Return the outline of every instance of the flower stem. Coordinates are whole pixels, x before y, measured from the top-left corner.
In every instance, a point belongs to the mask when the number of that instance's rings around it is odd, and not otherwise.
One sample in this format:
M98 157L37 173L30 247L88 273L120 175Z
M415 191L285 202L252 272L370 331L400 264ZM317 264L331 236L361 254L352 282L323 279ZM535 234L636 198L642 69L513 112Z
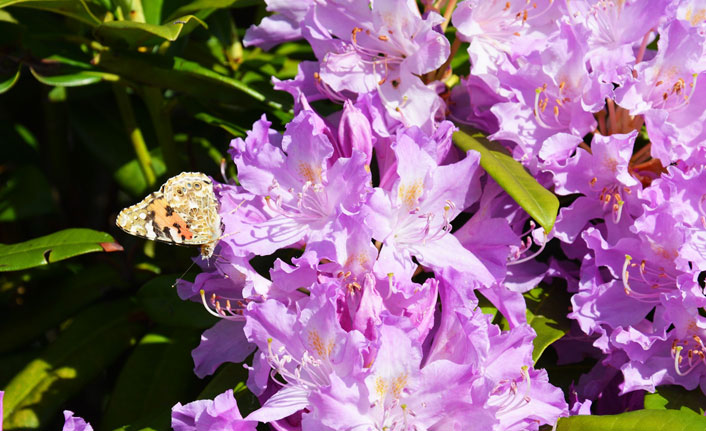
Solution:
M156 178L148 149L141 131L136 121L134 113L127 92L126 87L118 84L114 84L113 89L118 107L123 123L132 143L140 167L142 171L148 186L153 187L156 182Z

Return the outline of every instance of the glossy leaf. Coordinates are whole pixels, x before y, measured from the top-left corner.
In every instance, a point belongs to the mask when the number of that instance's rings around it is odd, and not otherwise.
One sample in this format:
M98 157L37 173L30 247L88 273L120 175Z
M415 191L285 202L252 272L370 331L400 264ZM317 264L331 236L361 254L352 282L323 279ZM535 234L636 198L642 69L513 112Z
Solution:
M90 70L85 70L70 66L64 66L48 74L43 73L34 68L30 68L32 75L41 83L52 86L67 87L83 86L93 84L104 81L114 81L118 79L115 75L98 71Z
M101 428L111 430L124 425L140 422L144 424L146 418L162 416L162 421L167 420L165 425L169 426L169 414L171 407L179 401L189 398L190 391L198 381L192 372L194 365L190 352L199 344L199 331L180 328L157 328L144 336L127 359L118 377L105 413ZM158 420L150 424L156 427L160 425Z
M464 151L471 150L478 151L481 155L481 165L488 174L548 233L552 229L558 213L559 202L555 195L540 185L524 168L520 163L516 161L500 146L489 141L480 133L476 133L462 129L454 134L453 139L455 144Z
M171 20L162 25L156 25L131 21L112 21L104 23L94 29L94 35L101 43L123 47L135 48L141 46L150 46L159 44L165 41L176 41L181 35L190 33L195 27L199 26L207 27L205 23L198 18L192 15L186 15Z
M559 419L556 430L561 431L703 431L706 427L706 417L690 412L675 410L639 410L616 415L596 416L575 416Z
M168 21L176 18L176 17L210 9L214 9L234 7L245 7L259 4L259 0L195 0L180 7L169 15Z
M65 401L69 399L78 391L112 363L133 343L134 339L142 330L141 324L131 315L134 311L133 305L127 299L93 307L77 316L50 346L36 359L31 362L18 374L12 379L5 389L4 410L4 430L38 428L44 426L56 416Z
M92 9L86 1L82 0L0 0L0 8L8 6L18 6L38 9L65 15L83 22L90 25L98 25L102 20L95 14L101 12L97 7Z
M5 59L0 59L0 94L4 93L8 91L15 85L19 78L21 69L19 63L12 62Z
M209 328L219 320L208 313L200 303L181 300L178 296L176 290L173 286L180 274L158 276L144 284L138 292L137 297L139 302L152 320L163 325L201 329Z
M666 385L658 387L655 393L645 395L644 405L646 409L656 409L660 410L667 409L677 409L685 411L690 411L699 414L703 414L706 407L706 395L702 392L698 390L689 391L680 386L672 385Z
M546 286L541 286L530 291L524 294L527 305L527 321L537 334L533 342L534 347L533 352L533 361L536 363L546 348L566 334L570 328L570 323L566 316L565 304L567 304L569 299L565 290L556 287Z
M105 250L104 243L113 243L114 239L108 234L89 229L73 228L60 231L24 242L8 245L0 244L0 271L12 271L30 268L58 261L83 254Z
M282 105L269 99L262 93L233 78L214 72L192 61L177 57L167 57L150 54L123 52L116 52L108 50L101 52L98 65L106 70L137 82L160 88L166 88L192 95L199 98L215 99L230 103L236 101L240 107L258 101L262 107L276 110L281 109Z

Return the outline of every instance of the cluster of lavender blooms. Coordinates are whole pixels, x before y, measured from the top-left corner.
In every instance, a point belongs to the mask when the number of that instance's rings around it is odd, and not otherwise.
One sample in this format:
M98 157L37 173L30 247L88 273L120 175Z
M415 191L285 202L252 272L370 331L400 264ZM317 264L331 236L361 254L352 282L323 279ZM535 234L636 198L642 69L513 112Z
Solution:
M568 414L591 413L591 404L603 391L654 391L657 385L674 384L706 392L706 317L700 312L706 301L698 276L706 267L706 99L705 10L700 1L482 0L424 2L424 11L412 0L314 0L291 2L267 0L272 15L248 30L244 43L269 48L285 41L305 39L319 60L300 64L297 78L273 83L295 98L295 117L280 134L263 115L246 137L232 141L229 152L238 168L238 182L217 186L224 232L213 259L193 283L179 282L180 297L201 302L221 320L204 334L193 354L197 376L211 375L222 363L250 360L248 386L262 405L243 419L231 390L214 398L173 407L172 424L176 431L221 429L254 430L259 421L279 430L443 430L452 429L535 430ZM587 384L579 384L571 397L549 383L546 371L532 367L534 330L527 324L523 293L549 278L564 278L572 295L569 317L577 322L570 336L587 347L558 353L565 358L592 355L599 360ZM479 166L479 153L458 151L451 138L458 125L470 125L504 146L542 184L566 199L551 233L536 227L526 214ZM249 261L290 249L296 258L275 260L267 278L254 270ZM471 64L468 77L453 76L449 61L466 45ZM482 295L509 321L509 329L502 331L478 305ZM324 118L310 104L323 99L343 104L341 110ZM562 256L542 256L536 249L551 239L561 245ZM450 23L456 30L451 44L444 33Z

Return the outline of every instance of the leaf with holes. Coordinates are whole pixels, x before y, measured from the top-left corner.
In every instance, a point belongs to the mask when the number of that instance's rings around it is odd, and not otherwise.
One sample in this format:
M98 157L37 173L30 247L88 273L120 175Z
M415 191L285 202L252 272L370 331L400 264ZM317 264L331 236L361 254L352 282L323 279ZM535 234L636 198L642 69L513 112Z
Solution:
M99 251L117 251L122 249L109 234L88 229L74 228L60 231L24 242L10 245L0 244L0 271L13 271L31 268L62 260L79 255Z

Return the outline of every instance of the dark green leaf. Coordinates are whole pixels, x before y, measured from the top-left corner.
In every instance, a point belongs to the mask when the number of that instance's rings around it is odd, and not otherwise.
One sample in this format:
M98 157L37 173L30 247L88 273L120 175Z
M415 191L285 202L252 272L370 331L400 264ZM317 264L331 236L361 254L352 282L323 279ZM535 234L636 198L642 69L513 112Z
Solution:
M9 351L20 346L26 345L34 339L102 296L105 292L107 287L120 281L119 275L115 269L106 265L96 265L84 269L77 274L69 277L52 285L43 286L36 298L31 297L21 305L3 314L0 319L0 347L0 353ZM42 310L42 313L34 313L30 310Z
M574 416L566 418L560 418L558 422L557 431L702 431L706 429L706 417L694 413L675 410L638 410L617 415L595 416Z
M480 133L461 130L454 134L453 139L455 144L464 151L472 149L481 153L481 165L496 182L540 225L544 228L547 233L551 231L558 213L559 202L555 195L540 185L524 168L520 163L516 161L500 146L489 141Z
M190 33L195 27L200 25L206 27L205 23L193 15L185 15L168 22L162 25L156 25L131 21L112 21L104 23L94 29L94 35L101 43L123 47L134 48L140 46L150 46L159 44L165 41L174 41L182 35Z
M92 8L83 0L0 0L0 8L8 6L19 6L49 11L65 15L83 22L90 25L97 25L103 20L95 15L100 13L102 12L97 8Z
M58 261L86 253L101 251L118 251L114 247L119 247L111 236L105 233L89 229L73 228L60 231L41 237L20 243L8 245L0 244L0 271L12 271L30 268Z
M171 13L167 21L174 19L179 16L190 14L207 9L213 9L233 7L244 7L256 5L261 2L258 0L195 0L178 8L178 9Z
M644 404L646 409L675 409L690 411L699 414L703 414L706 407L706 396L699 389L690 391L680 386L671 385L659 386L654 394L646 394Z
M4 58L6 59L0 59L0 94L4 93L11 89L15 84L18 80L20 76L20 63L16 63L9 60L10 59Z
M203 329L210 327L219 320L208 313L200 303L181 300L177 294L176 289L172 287L180 275L176 274L159 276L146 283L137 293L138 300L151 319L163 325Z
M50 186L43 173L35 165L23 165L3 176L4 183L0 187L0 221L5 222L51 213L57 211L51 195Z
M536 338L533 341L534 348L533 353L533 361L536 363L546 348L559 339L569 331L570 327L570 323L566 316L566 306L569 302L568 296L565 290L557 287L543 285L524 294L527 305L527 321L537 334Z
M167 88L189 94L199 98L215 99L241 106L255 102L260 102L262 107L276 110L281 109L282 105L269 99L263 94L235 79L219 74L201 66L197 63L176 57L171 58L150 54L123 52L118 53L107 49L101 53L98 65L113 73L134 81L160 88Z
M93 84L103 81L114 81L119 78L115 75L94 70L86 70L71 66L62 66L55 69L49 74L41 72L34 68L30 68L32 75L40 82L44 84L53 86L70 87L81 86Z
M3 425L5 430L36 428L45 426L58 412L63 403L70 398L88 382L101 372L134 343L134 339L142 330L142 326L131 316L135 308L127 301L116 301L91 308L77 316L40 357L32 361L18 374L12 380L5 389L4 406L5 421Z
M154 330L144 336L128 358L118 378L101 425L102 429L111 430L123 425L137 423L142 418L148 418L161 412L168 425L170 408L179 401L190 398L189 392L197 382L192 370L194 366L190 352L199 344L199 331L180 328L163 328ZM157 429L160 423L152 423Z

